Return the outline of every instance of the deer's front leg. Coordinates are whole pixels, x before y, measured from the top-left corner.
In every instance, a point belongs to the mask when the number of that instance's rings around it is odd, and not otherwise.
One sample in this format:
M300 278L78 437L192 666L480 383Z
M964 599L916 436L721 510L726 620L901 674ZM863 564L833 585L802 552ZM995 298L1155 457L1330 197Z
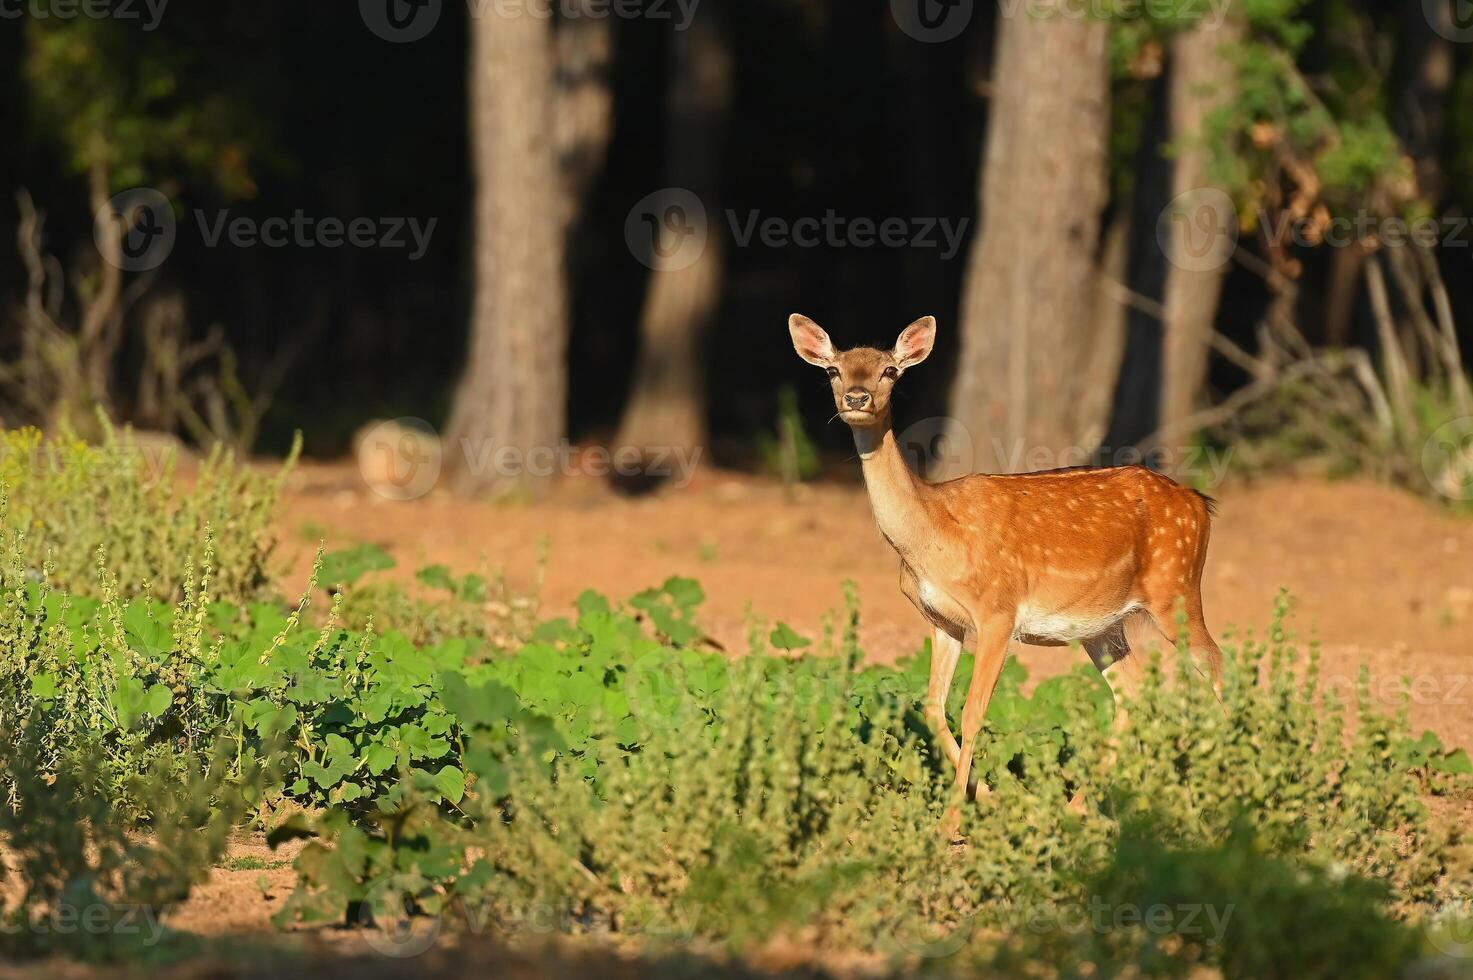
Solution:
M977 622L975 663L967 694L961 722L960 756L957 768L956 795L964 800L971 798L968 789L976 736L979 732L1004 662L1013 627L1011 618L997 614L973 618ZM958 804L954 803L948 812L944 828L954 840L958 835L960 819Z
M960 655L962 651L962 642L937 626L934 631L929 683L925 711L927 719L948 762L955 767L960 764L960 748L949 727L946 715L946 705Z

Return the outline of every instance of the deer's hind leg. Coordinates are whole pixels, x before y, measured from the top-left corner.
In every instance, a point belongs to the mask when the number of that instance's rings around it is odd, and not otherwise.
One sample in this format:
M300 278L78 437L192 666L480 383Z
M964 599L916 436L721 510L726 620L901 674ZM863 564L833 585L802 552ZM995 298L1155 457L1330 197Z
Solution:
M1105 632L1084 641L1082 645L1111 690L1115 706L1114 725L1117 731L1124 726L1127 716L1127 704L1135 695L1142 683L1142 663L1139 656L1134 654L1126 632L1127 618L1123 618Z
M1147 605L1151 618L1167 642L1166 650L1175 649L1181 637L1178 627L1178 609L1185 613L1185 638L1192 663L1198 671L1216 687L1221 683L1222 653L1205 624L1199 586L1194 585L1183 595L1168 595L1148 598Z

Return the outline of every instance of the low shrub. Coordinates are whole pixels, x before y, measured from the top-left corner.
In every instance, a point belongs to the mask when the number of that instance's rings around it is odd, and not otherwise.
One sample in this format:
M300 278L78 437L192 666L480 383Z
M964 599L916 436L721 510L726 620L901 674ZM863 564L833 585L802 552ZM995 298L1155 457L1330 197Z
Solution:
M220 600L240 604L274 597L267 566L273 544L269 528L283 480L294 463L301 441L273 475L241 465L229 451L217 448L200 460L189 481L180 477L175 450L145 445L127 430L116 432L104 419L103 441L95 446L64 435L46 440L34 429L0 432L0 483L10 499L3 521L14 534L29 575L77 596L98 596L102 587L98 572L100 559L104 559L115 587L128 597L149 594L170 602L182 598L187 568L200 566L205 539L212 540L211 595Z
M282 918L333 919L394 893L399 905L512 932L535 920L562 930L627 933L646 941L754 944L787 934L821 949L854 950L903 961L966 949L976 958L1036 912L1085 907L1092 892L1119 893L1132 879L1110 862L1135 860L1119 827L1148 826L1155 847L1221 870L1224 880L1205 878L1196 902L1237 895L1248 847L1267 856L1266 872L1337 884L1352 928L1403 936L1387 917L1423 912L1434 904L1452 840L1431 826L1417 796L1423 787L1405 718L1380 716L1365 695L1342 707L1319 697L1313 661L1303 665L1278 624L1266 639L1227 650L1230 677L1220 704L1183 661L1178 673L1155 665L1125 724L1114 733L1098 678L1084 668L1022 694L1022 669L1010 666L990 712L979 758L992 795L963 813L967 847L955 850L937 832L952 780L919 715L926 656L896 668L853 669L847 656L772 656L759 630L747 657L733 659L697 648L694 583L675 580L621 608L585 594L576 621L548 623L517 654L436 678L462 750L454 772L419 772L400 782L392 810L361 826L340 817L293 820L277 838L314 837L298 865L302 883ZM1219 967L1256 963L1251 939L1235 932L1228 941L1248 947L1213 955ZM1137 945L1106 944L1090 954L1145 962ZM1467 757L1443 753L1437 764L1452 775ZM1063 805L1081 787L1086 805L1080 814ZM796 645L783 627L769 638Z
M56 767L33 719L22 718L18 725L0 728L0 762L8 776L7 805L0 807L0 842L6 859L0 863L0 882L6 897L0 908L0 953L7 957L62 955L88 960L119 960L157 953L166 933L160 915L185 899L225 852L231 834L247 814L250 800L259 787L258 772L233 769L222 754L202 771L181 776L170 767L157 765L130 778L129 795L146 800L155 818L146 835L116 806L106 779L100 778L89 745L74 746L62 764Z

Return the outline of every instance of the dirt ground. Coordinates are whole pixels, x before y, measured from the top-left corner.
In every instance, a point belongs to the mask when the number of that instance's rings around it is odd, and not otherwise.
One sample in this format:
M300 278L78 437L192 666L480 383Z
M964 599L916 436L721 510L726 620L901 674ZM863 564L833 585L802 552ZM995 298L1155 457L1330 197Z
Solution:
M543 548L548 556L540 591L544 615L562 615L585 587L622 598L677 574L699 579L708 597L702 623L728 650L744 650L748 612L815 635L824 612L840 607L844 580L857 582L861 603L861 640L868 657L885 663L918 650L929 629L898 588L898 560L875 527L862 484L804 486L791 495L777 482L726 472L701 472L688 488L637 499L618 497L593 477L565 480L547 501L531 505L464 501L436 492L411 503L390 501L370 492L353 465L307 464L292 475L282 510L283 589L290 595L306 581L319 535L330 548L367 541L381 546L399 561L392 574L408 580L417 568L441 562L456 570L503 569L512 588L533 589ZM1473 523L1400 491L1365 482L1276 479L1221 488L1204 583L1206 618L1219 639L1246 630L1264 631L1281 587L1296 600L1291 624L1300 639L1320 641L1327 683L1346 693L1362 663L1370 666L1374 693L1394 703L1403 675L1412 678L1412 721L1461 744L1473 745ZM1076 650L1014 646L1035 678L1072 668L1084 655Z
M353 464L307 463L291 474L281 510L281 588L290 595L303 587L320 537L330 548L371 541L393 554L400 566L388 574L408 580L419 566L442 562L455 570L502 569L514 589L533 589L543 551L542 614L562 615L585 587L624 597L675 574L699 578L709 596L702 623L728 650L743 650L749 612L815 633L824 613L841 605L844 580L857 582L862 606L861 640L870 658L885 662L916 651L928 630L897 587L898 562L875 527L859 482L803 487L793 494L771 481L725 472L702 472L688 488L637 499L618 497L593 478L564 481L546 502L511 504L463 501L437 492L414 502L392 502L371 492ZM1362 663L1369 665L1378 696L1392 704L1403 676L1412 677L1411 719L1452 743L1473 746L1473 520L1460 519L1404 493L1367 483L1277 479L1222 488L1205 577L1206 618L1219 638L1244 629L1264 629L1280 587L1295 595L1295 633L1321 642L1327 683L1347 691ZM217 942L271 933L270 918L291 891L290 854L271 853L258 838L242 837L226 863L165 924ZM295 973L317 958L365 954L361 932L319 930L273 940L270 951L218 971L196 964L182 975L247 976L278 974L274 955L287 954ZM1081 653L1019 646L1015 651L1037 678L1071 667ZM24 971L29 976L90 975L84 968L44 963ZM370 956L353 970L374 975L405 964ZM1473 803L1440 801L1451 819L1469 819ZM502 974L537 973L514 959L498 959ZM413 963L417 973L447 955L443 949Z

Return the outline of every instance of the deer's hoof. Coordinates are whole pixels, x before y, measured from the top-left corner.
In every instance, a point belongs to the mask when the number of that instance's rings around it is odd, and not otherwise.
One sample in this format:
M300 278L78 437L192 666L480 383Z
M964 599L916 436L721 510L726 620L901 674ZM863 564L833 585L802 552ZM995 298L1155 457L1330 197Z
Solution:
M943 818L940 827L941 833L948 842L954 844L965 843L965 839L961 835L960 830L961 816L959 808L954 805L948 808Z

